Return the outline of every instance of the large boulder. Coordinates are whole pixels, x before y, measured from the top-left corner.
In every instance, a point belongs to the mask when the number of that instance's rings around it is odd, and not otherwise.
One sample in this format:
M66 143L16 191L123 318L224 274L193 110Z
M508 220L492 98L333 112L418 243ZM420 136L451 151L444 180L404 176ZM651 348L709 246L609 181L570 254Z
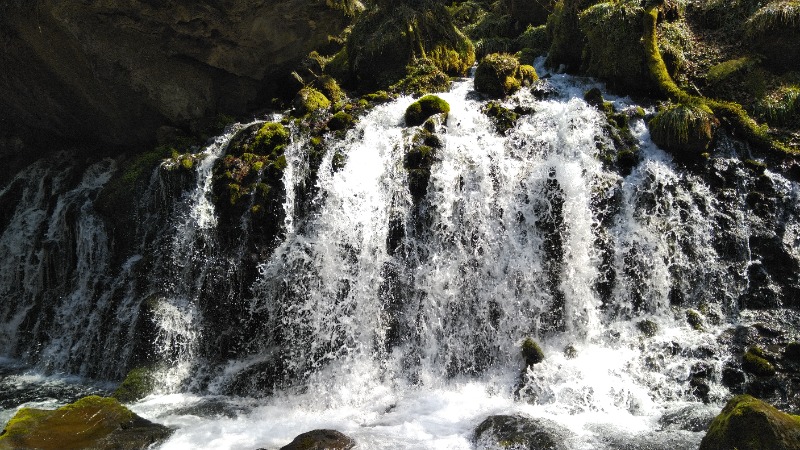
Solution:
M780 411L768 404L749 395L739 395L730 400L719 415L714 419L701 443L700 450L727 450L735 448L739 450L759 450L763 449L778 450L795 450L800 449L800 416L793 416Z
M158 2L146 0L111 0L100 2L73 0L44 0L33 2L0 2L0 92L0 127L55 143L65 140L129 147L154 141L157 127L166 124L186 127L218 114L242 114L276 95L280 85L277 80L313 49L327 44L330 35L337 35L348 25L353 1L332 2L291 0L261 1L252 0L210 1L167 0Z
M145 449L167 438L172 432L169 428L151 422L138 416L123 406L116 399L90 396L55 410L44 410L29 408L21 408L8 423L0 436L0 448L5 449L74 450L91 448L96 450L127 449Z

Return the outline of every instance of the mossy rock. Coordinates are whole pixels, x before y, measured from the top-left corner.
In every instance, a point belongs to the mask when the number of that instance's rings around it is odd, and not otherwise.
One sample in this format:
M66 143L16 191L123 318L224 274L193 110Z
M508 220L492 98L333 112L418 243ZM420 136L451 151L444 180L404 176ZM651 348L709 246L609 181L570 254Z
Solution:
M517 55L520 63L533 65L535 58L546 54L550 45L545 24L536 27L532 26L529 27L515 39L515 47L520 49Z
M312 82L312 87L320 92L333 103L339 102L346 99L346 95L337 82L331 75L321 75Z
M658 332L659 328L657 323L651 320L643 320L636 323L637 328L643 335L647 337L651 337L655 336Z
M505 134L510 129L514 127L520 115L514 111L507 108L496 102L489 102L480 110L485 114L492 119L493 122L498 133Z
M327 124L328 129L332 131L345 130L353 127L356 122L355 118L351 115L343 111L337 111L329 120Z
M355 441L351 438L336 430L330 430L323 429L319 430L313 430L299 435L289 444L279 450L316 450L320 449L333 450L349 450L355 447Z
M526 338L522 343L521 348L521 352L526 365L527 366L532 366L541 362L545 360L545 355L538 344L530 338Z
M800 70L800 1L794 0L776 0L768 3L755 12L747 21L746 26L747 34L753 48L766 57L764 62L774 69L780 71Z
M283 124L276 122L265 122L267 123L253 125L239 131L232 139L226 150L227 156L231 156L239 158L245 154L249 154L274 158L283 154L291 139L289 131Z
M699 331L705 331L705 324L702 315L697 311L693 309L688 309L686 312L686 318L687 322L694 330Z
M547 29L548 39L551 43L548 51L547 64L557 68L563 66L568 72L577 72L580 68L586 38L579 24L579 14L587 8L601 2L597 0L559 0L553 7L553 11L547 19Z
M427 93L448 92L451 84L450 78L429 59L421 59L414 62L407 67L405 77L390 87L390 91L397 94L401 94L419 96Z
M445 74L462 77L474 63L474 48L470 40L457 29L450 14L442 2L402 0L391 4L379 5L360 15L347 41L347 52L350 70L355 81L361 89L385 88L394 84L406 76L406 67L415 60L428 59Z
M429 119L415 134L406 147L403 163L406 170L409 189L412 199L415 204L419 204L426 196L433 163L435 162L437 150L442 147L442 142L433 132L430 126L431 122Z
M707 151L712 141L719 122L709 107L699 103L691 103L689 104L671 104L659 111L654 118L650 120L649 125L652 139L658 146L669 152L678 160L684 162L698 161L702 154Z
M776 370L772 363L767 360L762 350L757 347L750 347L742 358L742 368L748 373L759 376L771 376L775 374Z
M145 397L151 393L155 384L155 380L152 368L140 367L131 370L123 381L112 394L111 396L121 402L126 403L137 401Z
M55 410L44 410L29 408L21 408L8 423L0 437L0 448L17 449L63 450L82 449L146 449L170 436L171 430L166 427L148 421L138 416L123 406L116 399L90 396Z
M415 126L423 124L428 118L436 114L442 114L446 116L450 112L450 107L448 103L439 97L434 95L426 95L413 103L406 109L405 116L405 121L407 126Z
M298 92L293 102L294 110L294 114L298 116L304 116L320 110L326 110L331 106L331 102L322 92L310 87L305 87Z
M483 58L476 69L474 81L476 91L493 98L501 98L517 91L524 85L529 85L539 79L532 66L524 65L520 66L519 62L514 55L503 53L492 53Z
M787 414L760 400L748 395L740 395L731 399L711 424L700 445L700 450L730 450L734 449L743 450L795 450L800 448L800 417Z
M474 438L478 448L538 449L559 450L566 450L567 447L565 443L569 437L569 433L553 422L545 419L531 418L520 415L495 415L487 418L477 426L474 432Z
M650 79L643 46L641 44L643 8L636 3L620 1L595 4L579 14L580 29L586 37L586 45L582 57L582 69L586 74L603 79L613 88L628 92L648 92L654 87Z

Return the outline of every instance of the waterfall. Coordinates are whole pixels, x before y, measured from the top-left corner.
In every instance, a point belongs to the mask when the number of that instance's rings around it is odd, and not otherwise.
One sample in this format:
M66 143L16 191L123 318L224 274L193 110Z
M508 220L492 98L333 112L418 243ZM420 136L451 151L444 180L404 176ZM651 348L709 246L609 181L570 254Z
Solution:
M132 406L143 415L179 428L163 448L245 448L282 445L309 428L335 427L353 436L366 448L471 448L471 429L490 413L519 412L555 420L571 432L569 448L615 448L605 436L644 436L667 443L659 417L688 407L709 412L730 394L720 381L726 357L716 338L727 322L736 320L744 302L763 299L755 273L775 292L785 289L765 267L771 262L752 240L767 227L752 215L751 185L766 182L784 198L783 242L796 243L799 229L797 184L769 171L753 178L738 164L736 144L721 141L713 171L725 180L681 168L651 142L647 128L631 99L606 95L617 111L629 116L640 159L627 174L605 158L603 149L614 148L605 114L581 100L593 82L553 73L547 81L555 95L539 99L527 88L503 102L523 112L508 132L498 132L468 79L455 81L451 92L440 94L452 107L447 119L426 124L437 143L425 196L412 196L405 159L420 129L405 126L403 116L413 98L402 97L368 110L350 131L325 134L321 161L311 161L309 131L290 123L292 141L286 148L276 237L259 253L251 242L259 237L248 212L232 221L215 208L214 171L236 136L260 122L234 125L193 156L190 170L168 161L156 169L138 194L129 253L118 255L109 225L94 209L94 201L118 168L111 159L80 169L70 159L33 164L0 192L3 200L0 275L0 354L23 360L43 371L116 379L145 359L152 366L158 382L155 394ZM526 368L520 348L527 337L540 343L545 361ZM708 367L708 389L699 394L691 376L699 366ZM672 430L682 445L698 445L700 433ZM223 416L201 413L207 404L222 405ZM701 314L705 322L694 330L686 314ZM206 439L210 425L226 440ZM654 328L648 337L641 332L643 322ZM787 256L796 264L800 253Z

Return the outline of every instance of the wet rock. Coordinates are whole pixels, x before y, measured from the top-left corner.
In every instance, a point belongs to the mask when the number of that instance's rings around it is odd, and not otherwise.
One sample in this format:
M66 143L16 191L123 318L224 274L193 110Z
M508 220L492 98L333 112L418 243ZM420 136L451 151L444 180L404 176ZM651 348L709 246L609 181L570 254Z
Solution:
M648 337L652 337L657 334L659 329L658 324L651 320L641 320L636 325L640 332L641 331L644 336Z
M355 441L342 433L334 430L321 429L307 432L297 436L291 443L281 448L280 450L348 450L355 447Z
M653 142L663 149L671 153L676 160L685 163L695 163L702 159L702 154L708 150L714 137L715 130L719 126L719 122L710 109L705 105L685 104L669 105L658 112L654 118L649 121L649 125Z
M486 419L475 429L474 440L478 449L509 448L523 450L566 450L565 440L569 435L566 431L560 428L558 424L545 419L531 418L520 415L495 415Z
M700 450L726 450L736 448L740 450L758 450L762 449L785 450L800 448L800 417L787 414L762 401L747 395L741 395L735 397L728 402L720 414L714 419L700 445Z
M167 438L172 432L169 428L151 422L138 416L120 404L115 399L90 396L55 410L42 410L30 408L23 408L9 421L0 437L0 448L34 448L42 450L53 449L65 450L90 448L98 450L125 449L145 449Z
M529 338L527 338L523 341L521 350L523 358L525 361L526 366L532 366L541 362L545 359L544 354L540 347L536 342Z
M446 117L450 110L449 104L438 96L432 95L426 95L413 103L408 107L405 113L406 126L416 126L421 125L430 117L436 114L442 114Z
M707 430L716 415L716 411L707 406L688 406L678 410L665 413L659 420L659 424L663 430L681 430L695 432L701 432Z
M751 347L743 356L743 369L748 373L759 376L770 376L775 374L775 368L771 362L766 359L763 351L758 347Z

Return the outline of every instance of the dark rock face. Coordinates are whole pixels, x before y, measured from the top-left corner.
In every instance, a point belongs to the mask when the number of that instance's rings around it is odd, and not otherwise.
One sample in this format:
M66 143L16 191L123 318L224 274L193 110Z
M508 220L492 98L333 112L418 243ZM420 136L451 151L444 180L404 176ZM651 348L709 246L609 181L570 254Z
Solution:
M36 2L4 2L0 7L0 90L5 93L0 100L0 121L5 129L16 129L18 134L39 137L38 141L51 143L66 140L128 147L155 140L155 130L161 125L190 126L200 119L222 114L242 114L277 93L279 76L311 50L327 43L329 35L336 35L347 25L346 5L331 7L324 1L211 0L196 2L181 0L155 2L146 0L93 2L41 0Z

